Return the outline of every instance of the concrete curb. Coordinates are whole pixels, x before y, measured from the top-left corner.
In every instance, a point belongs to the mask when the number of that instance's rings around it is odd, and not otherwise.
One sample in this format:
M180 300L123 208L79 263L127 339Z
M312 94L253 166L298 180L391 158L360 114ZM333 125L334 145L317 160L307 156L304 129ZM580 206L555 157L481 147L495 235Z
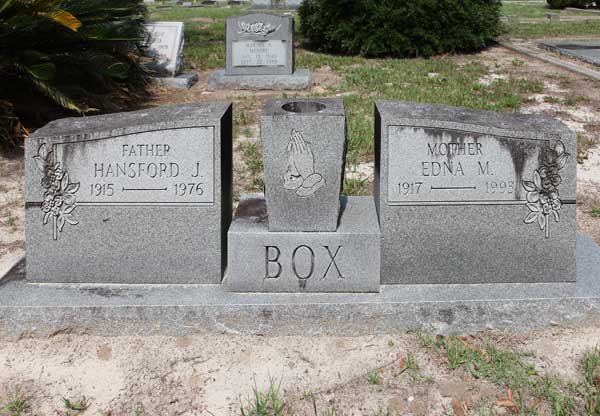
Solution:
M500 45L508 49L525 55L534 58L547 62L567 70L586 76L595 80L600 80L600 72L569 62L561 60L555 57L546 54L540 51L533 50L525 47L515 45L510 42L504 41L497 41Z

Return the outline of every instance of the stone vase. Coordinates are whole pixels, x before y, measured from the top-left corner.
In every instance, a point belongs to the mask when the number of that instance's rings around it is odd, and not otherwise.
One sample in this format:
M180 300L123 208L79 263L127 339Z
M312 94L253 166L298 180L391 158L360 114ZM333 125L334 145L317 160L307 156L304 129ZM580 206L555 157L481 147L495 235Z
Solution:
M264 171L269 231L320 231L327 232L336 231L340 212L340 194L344 169L346 146L346 125L344 105L341 99L293 99L289 100L269 100L264 107L261 117L261 137L263 148Z

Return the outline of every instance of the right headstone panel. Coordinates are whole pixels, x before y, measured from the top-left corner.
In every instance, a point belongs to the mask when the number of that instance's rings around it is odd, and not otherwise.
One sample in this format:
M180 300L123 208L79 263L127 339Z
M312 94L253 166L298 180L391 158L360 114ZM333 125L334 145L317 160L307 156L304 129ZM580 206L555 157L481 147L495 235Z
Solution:
M376 176L375 191L383 241L381 278L383 284L443 284L521 282L562 282L575 280L576 208L576 135L556 119L540 116L492 113L438 105L381 101L376 103L375 113L376 133Z

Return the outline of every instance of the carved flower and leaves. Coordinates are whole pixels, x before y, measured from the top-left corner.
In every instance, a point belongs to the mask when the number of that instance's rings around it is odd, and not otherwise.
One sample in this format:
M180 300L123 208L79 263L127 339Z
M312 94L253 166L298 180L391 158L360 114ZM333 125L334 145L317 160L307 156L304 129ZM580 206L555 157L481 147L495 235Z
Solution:
M47 224L52 218L53 230L53 239L57 241L57 234L63 230L65 224L75 225L79 223L75 218L72 213L76 206L76 194L80 186L80 182L70 182L69 174L59 163L53 163L53 151L48 151L45 143L39 147L37 155L33 157L39 171L43 173L41 184L44 191L44 199L41 205L41 209L44 214L43 219L43 225Z
M533 181L523 181L523 186L526 191L527 206L530 212L523 221L527 224L537 222L541 230L545 231L545 237L549 239L549 219L551 215L557 223L560 218L560 210L562 205L558 188L562 181L560 174L560 170L564 168L570 155L565 150L564 144L559 140L554 147L547 150L541 167L534 171Z
M260 35L265 36L278 30L280 26L275 27L270 24L266 24L262 22L248 23L250 22L239 22L239 26L240 30L238 34L244 34Z

